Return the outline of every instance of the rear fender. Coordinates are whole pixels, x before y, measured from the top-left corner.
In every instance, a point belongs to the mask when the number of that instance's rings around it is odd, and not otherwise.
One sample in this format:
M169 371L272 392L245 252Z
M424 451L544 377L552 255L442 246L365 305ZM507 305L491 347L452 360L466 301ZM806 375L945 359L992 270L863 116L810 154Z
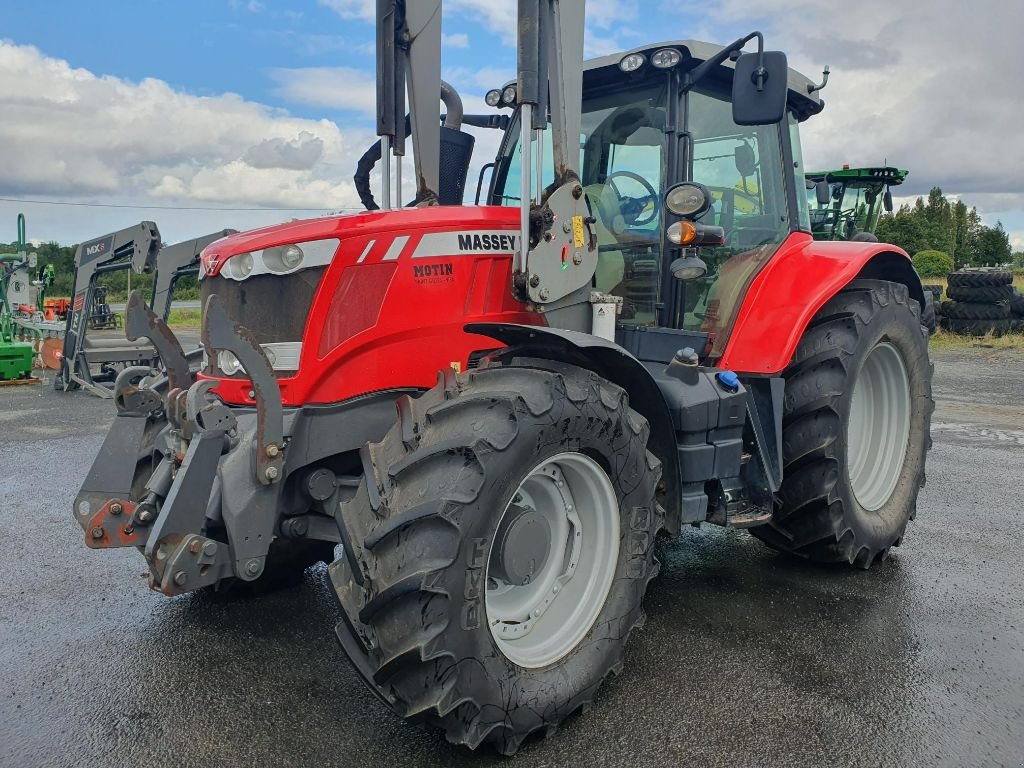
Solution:
M476 323L465 326L467 332L493 338L512 348L503 354L538 358L572 364L591 370L629 392L630 406L646 418L650 426L649 449L663 464L663 484L658 500L666 509L666 527L673 536L680 531L680 480L678 456L672 416L661 391L655 380L642 363L617 344L589 334L555 328L499 323Z
M924 306L924 289L907 253L894 245L873 242L813 241L809 235L794 234L778 251L751 283L718 366L744 373L777 374L788 365L804 332L817 311L830 299L856 278L882 279L905 284L911 297Z

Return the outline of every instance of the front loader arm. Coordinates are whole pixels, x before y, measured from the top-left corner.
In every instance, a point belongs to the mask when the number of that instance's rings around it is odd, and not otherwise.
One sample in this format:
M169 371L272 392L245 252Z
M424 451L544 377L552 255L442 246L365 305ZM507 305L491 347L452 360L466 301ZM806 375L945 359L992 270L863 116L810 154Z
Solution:
M590 284L597 265L597 246L590 209L579 178L579 141L582 106L584 7L582 2L554 0L519 0L518 98L521 114L522 173L521 178L521 250L513 270L518 274L516 288L522 297L539 305L555 302ZM531 141L536 135L538 151L544 145L539 136L548 128L549 109L554 182L548 189L535 193L532 188ZM535 183L539 186L544 158L538 157Z

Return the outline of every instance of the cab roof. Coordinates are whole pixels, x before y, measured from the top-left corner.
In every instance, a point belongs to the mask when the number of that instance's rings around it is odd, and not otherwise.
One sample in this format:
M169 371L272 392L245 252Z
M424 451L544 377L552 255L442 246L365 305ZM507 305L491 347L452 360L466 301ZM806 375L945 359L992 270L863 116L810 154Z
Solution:
M910 171L890 166L876 166L874 167L847 168L825 171L810 171L804 174L806 178L815 181L841 182L851 186L866 186L880 184L895 186L902 184Z
M613 67L618 71L618 64L625 56L635 53L642 53L650 61L651 54L664 48L673 48L679 51L682 57L677 67L686 70L690 70L724 50L723 46L702 41L686 40L672 41L648 44L639 47L605 56L584 61L584 73L592 72L604 68ZM817 91L809 92L814 86L814 82L796 70L788 68L788 105L797 112L798 117L802 120L821 111L824 104ZM719 79L727 77L731 80L731 73L725 72L734 68L734 63L727 58L720 66ZM647 69L653 69L648 62Z

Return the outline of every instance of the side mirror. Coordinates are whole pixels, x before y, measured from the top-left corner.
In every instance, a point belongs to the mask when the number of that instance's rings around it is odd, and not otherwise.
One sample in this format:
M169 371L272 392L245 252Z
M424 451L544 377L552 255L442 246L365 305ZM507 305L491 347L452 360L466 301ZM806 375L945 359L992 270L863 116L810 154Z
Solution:
M756 171L756 159L754 151L750 145L744 143L737 146L734 151L734 160L737 171L743 178L748 178L755 175Z
M831 200L831 195L828 182L824 180L820 180L814 185L815 189L816 199L819 206L827 206Z
M788 91L788 68L786 56L783 52L766 51L762 54L752 53L741 54L735 64L732 92L733 121L742 126L767 125L779 122L785 116Z
M891 191L887 188L883 196L883 205L887 213L891 213L893 210L893 200L892 196Z

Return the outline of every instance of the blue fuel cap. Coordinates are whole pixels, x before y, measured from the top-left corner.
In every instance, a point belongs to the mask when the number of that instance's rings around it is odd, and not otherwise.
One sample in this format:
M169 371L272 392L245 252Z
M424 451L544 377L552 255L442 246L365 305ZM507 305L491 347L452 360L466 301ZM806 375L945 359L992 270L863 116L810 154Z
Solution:
M716 378L720 386L724 389L730 392L736 392L739 388L739 380L737 374L729 370L716 373Z

